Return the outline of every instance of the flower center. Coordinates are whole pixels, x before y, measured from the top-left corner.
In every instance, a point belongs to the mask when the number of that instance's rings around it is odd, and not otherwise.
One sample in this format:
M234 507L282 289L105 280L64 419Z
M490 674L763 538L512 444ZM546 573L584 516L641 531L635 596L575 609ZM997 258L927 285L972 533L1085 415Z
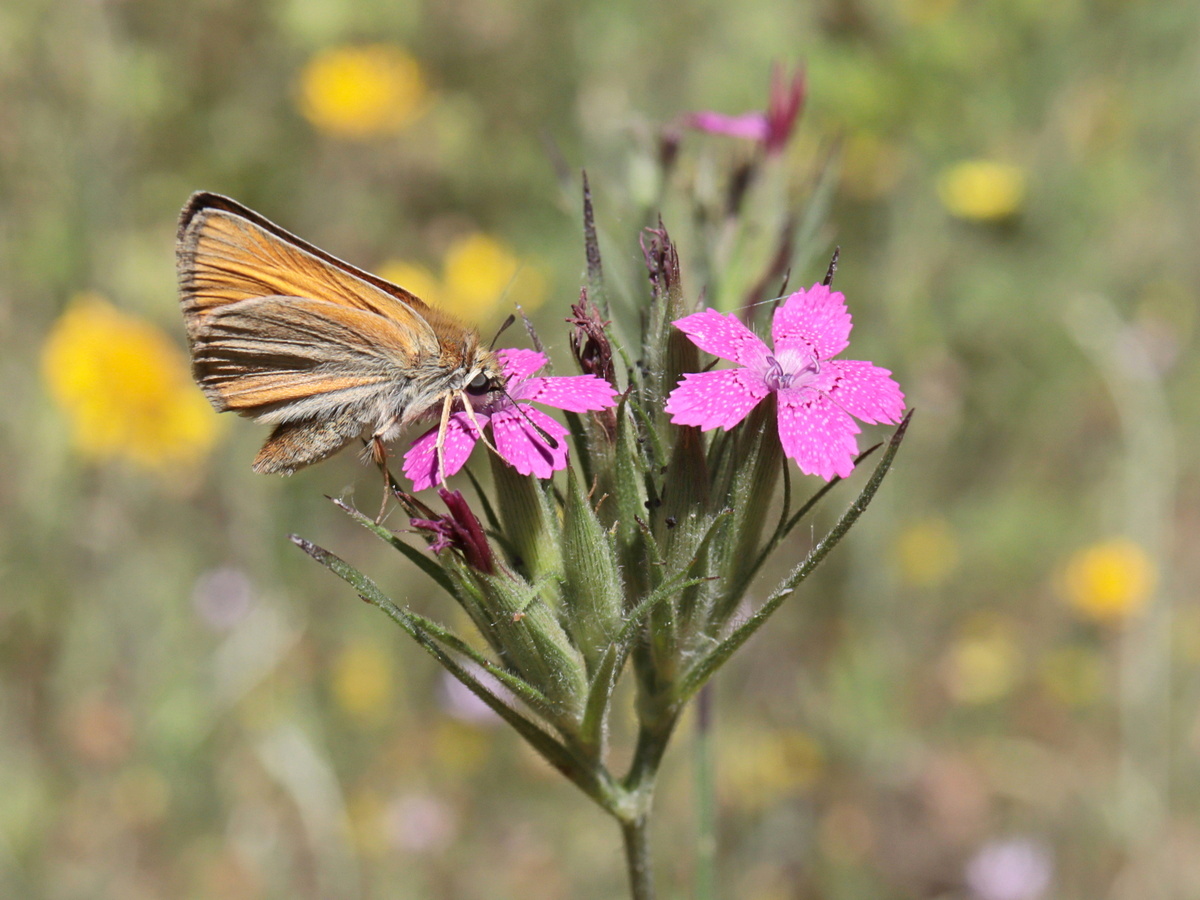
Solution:
M774 356L767 356L768 369L764 375L764 380L769 389L773 391L783 390L792 387L799 387L808 382L820 372L820 361L814 358L809 358L806 363L795 371L787 371L782 363Z

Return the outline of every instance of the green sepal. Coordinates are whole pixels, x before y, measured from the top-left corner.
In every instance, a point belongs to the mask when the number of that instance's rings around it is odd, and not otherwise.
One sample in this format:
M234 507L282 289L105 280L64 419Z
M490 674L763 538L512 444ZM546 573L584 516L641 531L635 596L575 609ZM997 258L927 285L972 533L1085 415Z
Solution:
M548 501L541 483L535 477L520 474L496 454L490 454L499 513L505 536L520 558L512 561L515 568L527 574L530 581L538 581L547 576L561 577L561 563L557 513Z
M597 663L620 629L622 620L623 593L616 553L610 536L601 523L572 468L568 468L563 521L563 621L568 623L577 646L581 648L590 671L595 671Z
M495 637L495 643L500 647L503 661L546 695L552 703L550 715L555 725L568 734L576 731L582 715L587 689L586 665L583 657L560 624L557 615L542 599L536 589L522 578L508 574L490 575L470 569L469 575L485 598L493 617L488 629Z
M725 573L723 595L714 606L709 629L714 633L720 630L741 600L740 586L745 582L744 573L754 565L759 555L762 534L785 460L778 434L776 401L773 393L762 401L736 430L736 446L728 504L735 510L727 531L718 571Z
M617 412L617 436L614 465L614 484L615 496L612 505L616 511L615 521L620 560L625 570L627 597L639 596L650 582L646 570L648 562L641 551L643 537L638 522L647 510L647 494L645 482L645 462L637 437L637 428L626 397L621 399Z
M779 523L775 531L759 553L753 564L744 570L740 576L740 581L731 589L741 596L767 559L794 528L835 486L843 480L840 476L835 476L818 490L793 514L790 509L790 471L786 464L783 470L784 479L784 500ZM878 450L883 444L879 443L872 446L858 455L854 461L855 468Z

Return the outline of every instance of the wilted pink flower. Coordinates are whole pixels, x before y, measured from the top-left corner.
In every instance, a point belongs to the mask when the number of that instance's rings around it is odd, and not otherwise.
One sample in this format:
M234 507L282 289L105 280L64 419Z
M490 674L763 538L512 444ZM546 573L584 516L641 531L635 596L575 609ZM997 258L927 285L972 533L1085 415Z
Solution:
M693 113L685 119L688 126L710 133L723 134L759 142L770 155L784 150L803 107L806 91L806 79L802 69L797 71L789 81L784 76L782 67L777 65L772 68L771 88L767 110L731 116L709 111Z
M448 509L448 514L438 515L431 518L411 518L411 525L416 529L425 531L434 536L429 548L436 554L448 549L455 549L475 569L490 574L494 572L493 553L481 524L459 491L448 491L443 488L438 491Z
M774 351L732 314L724 315L710 308L674 322L701 350L738 363L740 368L688 374L671 393L664 408L675 423L708 429L720 426L729 431L771 392L777 397L779 435L785 454L796 460L802 471L828 480L849 475L858 451L855 435L860 431L852 416L868 423L899 422L905 398L890 372L865 361L832 359L847 346L852 323L842 294L820 284L794 293L775 311L772 326Z
M492 439L502 458L520 473L545 478L566 466L568 429L529 404L535 402L574 412L592 411L614 406L615 389L603 379L593 375L550 377L532 377L548 361L543 354L532 350L506 349L498 353L507 379L506 393L493 392L481 398L480 406L474 407L474 418L481 429L491 424ZM452 475L463 467L480 435L467 412L460 409L449 417L442 450L445 475ZM437 454L438 427L434 427L417 439L405 455L404 472L413 482L415 490L421 490L440 482Z

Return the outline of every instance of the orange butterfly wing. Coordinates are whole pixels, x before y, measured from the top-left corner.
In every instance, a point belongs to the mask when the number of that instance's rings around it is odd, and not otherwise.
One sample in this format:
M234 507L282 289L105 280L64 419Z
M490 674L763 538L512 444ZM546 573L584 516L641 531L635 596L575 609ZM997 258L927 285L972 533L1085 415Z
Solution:
M233 410L269 421L283 421L368 399L377 387L422 359L437 358L442 350L440 335L462 335L468 331L403 289L340 260L297 237L231 199L210 193L198 193L191 197L180 218L177 259L182 304L197 380L217 410Z

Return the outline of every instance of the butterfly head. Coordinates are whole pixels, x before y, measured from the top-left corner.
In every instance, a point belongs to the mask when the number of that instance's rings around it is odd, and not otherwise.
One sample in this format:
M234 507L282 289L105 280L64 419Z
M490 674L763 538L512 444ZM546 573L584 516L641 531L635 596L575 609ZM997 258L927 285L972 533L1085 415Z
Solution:
M507 380L498 356L491 350L477 349L473 354L464 354L464 358L470 360L469 364L463 367L462 382L458 389L472 398L482 398L491 393L503 390Z

